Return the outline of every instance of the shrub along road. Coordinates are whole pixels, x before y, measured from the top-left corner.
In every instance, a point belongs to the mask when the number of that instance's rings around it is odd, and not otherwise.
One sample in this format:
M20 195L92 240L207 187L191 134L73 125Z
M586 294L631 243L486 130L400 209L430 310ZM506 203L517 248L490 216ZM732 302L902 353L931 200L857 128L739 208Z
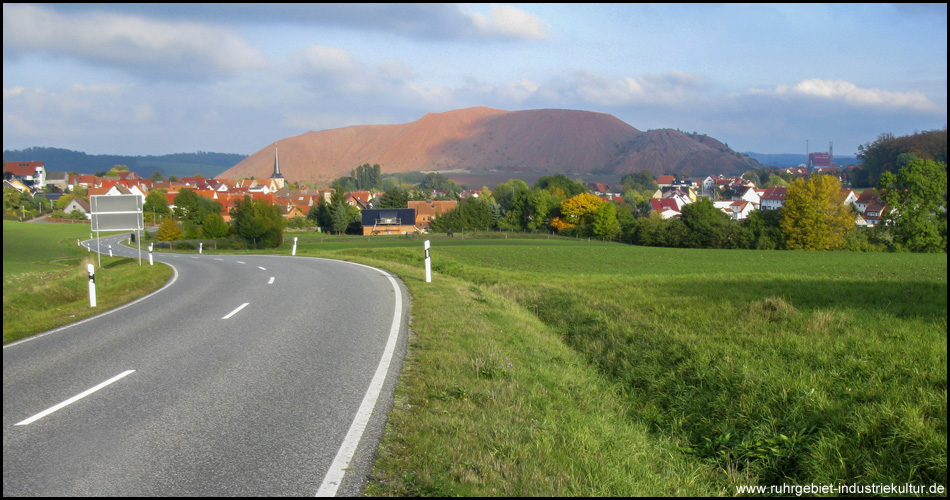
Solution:
M408 304L403 284L380 270L349 263L303 257L155 254L155 260L173 265L177 275L167 287L135 303L66 327L3 347L3 495L56 496L196 496L360 494L382 431L404 355ZM138 250L118 246L119 237L109 238L116 254L138 258ZM378 402L371 394L381 390ZM149 263L143 249L143 266Z

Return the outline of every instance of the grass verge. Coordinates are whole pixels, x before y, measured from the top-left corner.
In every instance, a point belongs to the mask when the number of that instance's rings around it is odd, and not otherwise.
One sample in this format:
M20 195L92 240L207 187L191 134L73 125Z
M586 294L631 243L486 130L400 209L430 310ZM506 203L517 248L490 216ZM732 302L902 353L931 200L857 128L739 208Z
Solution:
M92 316L136 299L162 287L173 274L170 267L162 265L154 266L140 265L136 259L102 256L102 267L96 269L96 284L97 306L93 309L89 304L87 263L99 264L94 254L77 245L75 240L88 238L88 227L65 224L35 223L31 224L3 221L3 340L4 344Z
M368 495L736 495L736 486L795 484L946 484L946 255L812 253L657 249L571 241L440 240L433 245L434 283L423 284L421 243L391 239L362 244L340 240L303 245L303 251L377 265L399 273L413 294L412 339L396 403Z

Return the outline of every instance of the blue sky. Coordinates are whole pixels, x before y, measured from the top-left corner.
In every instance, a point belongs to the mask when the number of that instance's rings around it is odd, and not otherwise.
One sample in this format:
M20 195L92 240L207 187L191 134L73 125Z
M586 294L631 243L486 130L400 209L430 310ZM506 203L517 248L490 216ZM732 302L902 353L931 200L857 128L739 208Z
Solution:
M277 140L307 132L357 125L407 123L428 114L482 105L505 110L556 108L606 112L641 130L669 128L708 134L736 150L763 153L803 153L826 150L831 141L836 155L850 155L885 132L901 135L947 127L947 5L825 4L794 5L768 4L421 4L287 4L3 4L3 148L58 147L98 154L156 155L199 151L251 154Z

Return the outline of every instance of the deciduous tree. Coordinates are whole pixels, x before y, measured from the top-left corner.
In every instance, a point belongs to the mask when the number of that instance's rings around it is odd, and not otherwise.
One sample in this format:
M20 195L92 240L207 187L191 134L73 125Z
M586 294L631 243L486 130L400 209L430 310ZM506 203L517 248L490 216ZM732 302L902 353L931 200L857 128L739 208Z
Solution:
M613 240L620 234L621 228L620 224L618 220L616 206L612 203L602 203L595 213L593 221L593 234L598 238L605 240Z
M916 252L935 252L946 251L947 244L946 225L947 174L946 163L921 159L913 155L901 155L898 161L902 166L896 175L890 172L883 172L879 184L882 197L889 207L888 218L892 225L895 240L909 250Z
M270 204L263 200L252 200L249 196L245 196L242 200L237 202L231 212L234 229L237 235L251 243L257 248L278 247L282 242L284 225L284 220L281 215L279 206Z
M215 239L227 236L230 229L229 225L219 213L209 213L206 214L202 224L202 233L207 238Z
M173 241L181 238L183 234L183 231L174 218L166 217L159 227L156 234L156 238L161 241Z
M835 177L827 175L814 175L807 180L800 178L795 179L788 189L785 201L781 211L781 227L786 239L786 248L791 249L818 250L831 250L840 247L845 241L846 235L854 226L854 214L851 206L843 203L840 181Z
M600 197L587 193L582 193L567 199L561 203L561 209L562 219L567 223L578 226L591 224L597 211L604 202Z

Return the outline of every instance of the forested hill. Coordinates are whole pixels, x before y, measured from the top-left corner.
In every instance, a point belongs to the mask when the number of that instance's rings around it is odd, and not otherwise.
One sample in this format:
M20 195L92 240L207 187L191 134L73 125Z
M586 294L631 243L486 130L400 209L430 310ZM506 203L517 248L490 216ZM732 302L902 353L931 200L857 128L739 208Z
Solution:
M173 175L179 177L192 176L199 174L205 177L213 177L241 162L247 156L238 154L204 152L180 153L156 156L91 155L81 152L58 148L34 147L21 150L3 150L3 161L40 161L45 163L47 171L61 171L88 174L107 171L116 165L125 165L142 177L148 177L157 170L166 178Z

